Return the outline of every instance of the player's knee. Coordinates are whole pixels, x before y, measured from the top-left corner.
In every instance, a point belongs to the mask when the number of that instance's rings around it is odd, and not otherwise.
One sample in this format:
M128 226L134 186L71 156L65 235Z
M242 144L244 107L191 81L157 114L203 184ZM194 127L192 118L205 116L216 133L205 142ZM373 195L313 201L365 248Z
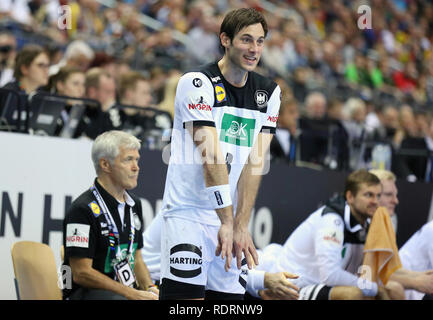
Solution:
M362 291L358 288L353 286L336 286L338 287L333 287L330 293L330 299L333 300L360 300L364 299Z

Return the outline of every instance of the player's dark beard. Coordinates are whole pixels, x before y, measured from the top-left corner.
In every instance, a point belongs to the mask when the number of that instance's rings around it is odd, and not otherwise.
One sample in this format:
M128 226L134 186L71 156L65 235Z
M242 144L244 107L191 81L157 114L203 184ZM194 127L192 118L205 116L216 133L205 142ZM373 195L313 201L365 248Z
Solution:
M354 206L351 206L351 208L352 216L353 214L359 223L364 224L367 219L371 217L370 216L367 211L364 211L359 209Z

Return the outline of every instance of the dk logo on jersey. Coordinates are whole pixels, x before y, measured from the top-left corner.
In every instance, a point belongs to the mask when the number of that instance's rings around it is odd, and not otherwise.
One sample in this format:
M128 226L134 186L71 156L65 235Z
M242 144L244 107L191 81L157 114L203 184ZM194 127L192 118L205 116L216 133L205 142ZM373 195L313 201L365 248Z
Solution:
M240 146L252 147L253 138L255 127L255 119L253 119L236 116L226 113L223 117L221 124L220 142L222 141Z

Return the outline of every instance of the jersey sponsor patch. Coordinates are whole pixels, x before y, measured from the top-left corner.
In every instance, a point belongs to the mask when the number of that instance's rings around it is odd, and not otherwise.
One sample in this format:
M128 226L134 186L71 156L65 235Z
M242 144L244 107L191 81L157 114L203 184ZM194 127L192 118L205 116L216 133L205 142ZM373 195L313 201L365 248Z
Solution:
M201 266L203 262L202 259L202 252L200 248L192 244L183 243L174 246L170 250L169 265L170 263L170 273L178 277L183 278L192 278L197 276L201 274L202 270Z
M90 225L83 224L79 224L71 223L72 224L67 224L66 231L66 247L72 247L89 248L89 241Z
M252 146L256 119L245 118L226 113L223 117L221 125L220 141L222 141L239 146L245 146L250 147Z
M202 80L198 78L194 78L193 81L193 85L198 88L202 86Z
M278 116L268 116L267 121L269 121L273 123L276 123L278 120Z
M209 105L204 103L199 103L195 104L193 103L189 103L188 105L188 109L191 110L206 111L211 111L212 109L213 108Z
M324 230L323 231L323 238L322 236L323 241L324 241L338 245L342 245L343 241L343 235L342 231L337 229L332 228L328 228Z
M218 83L220 84L215 85L215 92L217 101L220 102L226 101L226 92L223 84L222 83Z
M92 201L94 202L89 203L89 206L92 211L94 216L97 217L100 215L101 211L100 207L99 206L96 202L97 201Z

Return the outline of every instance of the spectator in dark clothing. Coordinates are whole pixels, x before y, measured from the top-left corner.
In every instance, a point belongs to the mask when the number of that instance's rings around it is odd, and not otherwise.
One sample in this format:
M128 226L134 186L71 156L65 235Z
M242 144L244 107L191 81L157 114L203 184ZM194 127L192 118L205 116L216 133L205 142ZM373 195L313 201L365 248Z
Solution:
M27 94L34 92L42 86L47 85L48 81L49 57L42 47L37 45L26 45L17 55L14 70L14 75L15 81L7 83L4 88L25 92Z
M298 143L299 143L298 136L299 135L298 128L299 111L297 102L294 100L283 99L281 103L279 116L277 125L275 138L272 140L270 148L271 156L273 161L280 161L294 163L299 155L297 155Z

